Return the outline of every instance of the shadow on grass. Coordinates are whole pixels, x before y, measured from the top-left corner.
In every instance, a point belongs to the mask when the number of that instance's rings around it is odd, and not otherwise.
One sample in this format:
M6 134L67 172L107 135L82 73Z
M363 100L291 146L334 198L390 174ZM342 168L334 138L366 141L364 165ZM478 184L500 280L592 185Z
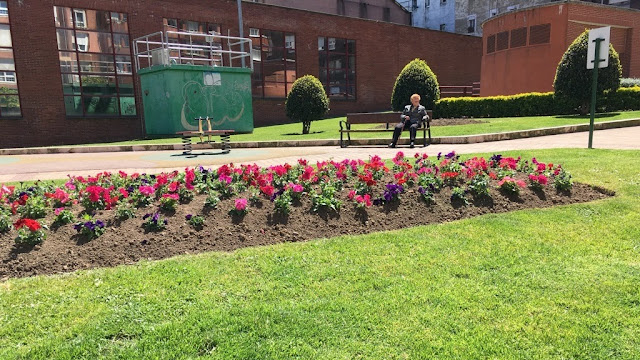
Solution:
M306 135L321 134L326 132L324 131L312 131L308 133L310 134L294 133L289 133L281 134L284 136L299 136Z
M554 118L559 119L590 119L590 115L557 115L559 116L554 116ZM594 118L601 118L617 116L621 114L620 112L611 112L607 113L601 113L595 114Z

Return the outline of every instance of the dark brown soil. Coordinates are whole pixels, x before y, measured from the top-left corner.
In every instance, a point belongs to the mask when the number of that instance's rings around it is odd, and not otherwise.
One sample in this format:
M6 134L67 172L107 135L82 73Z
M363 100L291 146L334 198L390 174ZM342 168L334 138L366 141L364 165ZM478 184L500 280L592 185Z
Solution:
M360 234L456 220L489 213L499 213L528 208L540 208L598 200L613 195L606 190L576 183L570 194L558 193L551 187L539 192L523 189L519 197L509 197L495 189L491 189L491 198L473 202L467 206L450 202L451 189L444 189L436 195L436 204L428 205L421 200L415 187L408 188L397 203L357 210L351 201L345 198L340 212L328 211L312 212L310 199L307 195L298 203L293 206L290 214L285 216L274 213L272 203L266 199L251 206L248 214L241 218L231 216L227 213L233 206L233 200L222 200L217 209L208 213L203 210L204 196L200 195L188 204L180 205L176 213L167 217L169 222L165 231L154 233L146 233L141 226L144 213L153 212L154 208L139 209L136 218L119 222L115 220L113 211L100 211L95 217L107 222L107 232L97 239L87 241L75 233L72 223L49 231L47 239L42 245L33 247L20 247L14 244L15 231L0 235L0 279L67 272L98 267L110 267L123 264L131 264L143 259L161 259L181 254L198 253L208 251L231 251L243 247L266 245L283 242L297 242L348 234ZM203 229L197 231L185 222L185 214L203 214L206 220ZM43 223L50 223L52 219L50 215ZM340 195L346 196L347 188Z

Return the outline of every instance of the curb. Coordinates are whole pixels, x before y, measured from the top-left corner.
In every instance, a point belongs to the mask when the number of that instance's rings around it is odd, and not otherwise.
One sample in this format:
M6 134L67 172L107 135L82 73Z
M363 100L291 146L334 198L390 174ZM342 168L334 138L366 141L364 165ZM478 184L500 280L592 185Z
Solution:
M589 124L574 125L508 132L462 136L432 137L432 144L467 144L508 140L581 132L589 131ZM123 152L148 151L183 151L182 144L160 144L158 145L123 145L101 146L47 147L29 148L20 148L0 149L0 155L62 154L71 153ZM232 149L247 148L300 147L321 146L340 146L339 139L327 139L325 140L291 140L275 141L231 142ZM595 123L594 130L602 130L627 127L640 126L640 119L629 119L606 122ZM376 138L374 139L351 139L351 145L365 146L370 145L387 145L391 138ZM211 149L211 147L203 144L193 144L193 150ZM408 144L408 138L400 139L400 144ZM216 142L212 148L219 149L221 144ZM422 145L419 138L416 145Z

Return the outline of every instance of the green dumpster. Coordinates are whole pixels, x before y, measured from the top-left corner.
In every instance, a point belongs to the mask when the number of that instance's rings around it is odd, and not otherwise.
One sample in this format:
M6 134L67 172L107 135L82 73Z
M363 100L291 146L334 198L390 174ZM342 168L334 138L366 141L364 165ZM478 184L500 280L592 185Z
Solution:
M211 118L212 129L233 130L237 133L251 133L253 129L253 117L251 83L251 69L245 68L215 67L180 64L163 65L140 69L138 73L140 80L146 132L149 135L172 135L180 131L198 130L198 121L193 118L207 117Z

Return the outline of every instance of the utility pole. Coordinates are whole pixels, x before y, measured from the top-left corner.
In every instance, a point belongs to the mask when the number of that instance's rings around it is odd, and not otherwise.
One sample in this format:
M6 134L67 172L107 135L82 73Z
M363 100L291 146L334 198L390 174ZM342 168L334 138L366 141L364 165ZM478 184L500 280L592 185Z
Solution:
M243 28L242 6L242 0L237 0L238 15L239 29L239 37L242 38L244 37ZM241 58L241 64L244 69L245 66L245 58L243 55ZM244 52L244 42L240 43L241 48L241 52Z

